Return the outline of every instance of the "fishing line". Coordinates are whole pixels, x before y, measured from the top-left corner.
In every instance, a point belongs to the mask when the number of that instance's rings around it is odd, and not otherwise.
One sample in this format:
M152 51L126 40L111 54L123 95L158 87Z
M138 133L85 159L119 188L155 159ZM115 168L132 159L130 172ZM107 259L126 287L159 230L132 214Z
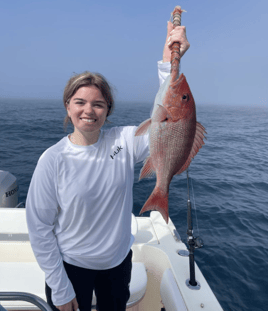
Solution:
M197 215L197 211L195 201L194 193L193 184L193 180L191 179L192 192L193 202L195 213L196 222L198 235L200 235L199 231L198 220Z
M187 182L188 194L188 198L190 199L189 178L191 181L192 192L193 204L195 212L195 216L196 220L197 231L198 235L200 234L199 231L198 220L197 215L197 211L196 207L194 194L193 183L192 179L190 178L188 172L189 174L189 169L187 169Z

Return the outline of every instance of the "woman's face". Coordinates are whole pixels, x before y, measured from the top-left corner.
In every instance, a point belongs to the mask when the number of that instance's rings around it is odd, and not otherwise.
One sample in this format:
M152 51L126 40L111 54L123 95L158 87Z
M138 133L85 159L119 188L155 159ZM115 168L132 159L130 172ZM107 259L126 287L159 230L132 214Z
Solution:
M99 131L105 122L107 116L108 110L108 106L100 91L97 87L92 85L79 88L70 100L69 104L67 106L67 111L68 115L71 119L74 126L76 130L87 135L88 136L89 132L93 134Z

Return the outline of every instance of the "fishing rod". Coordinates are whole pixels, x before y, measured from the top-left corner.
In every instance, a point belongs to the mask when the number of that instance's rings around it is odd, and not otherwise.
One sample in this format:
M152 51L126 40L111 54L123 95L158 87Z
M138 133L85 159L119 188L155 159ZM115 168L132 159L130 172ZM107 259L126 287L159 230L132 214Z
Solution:
M193 232L192 217L192 213L190 197L190 196L189 173L187 168L187 186L188 190L187 211L187 222L188 226L187 233L188 237L187 240L189 247L189 261L190 279L187 279L186 282L187 286L191 288L192 289L200 289L200 284L196 281L195 274L194 253L195 248L200 248L203 246L203 242L201 238L199 237L194 238Z

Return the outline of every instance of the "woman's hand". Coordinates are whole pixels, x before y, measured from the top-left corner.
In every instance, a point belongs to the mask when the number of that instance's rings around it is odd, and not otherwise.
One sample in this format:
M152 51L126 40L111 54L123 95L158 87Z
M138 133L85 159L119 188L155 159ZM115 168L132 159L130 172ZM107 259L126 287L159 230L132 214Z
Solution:
M76 296L73 300L65 304L60 306L55 306L61 311L77 311L78 307L78 302L77 304Z
M190 45L187 39L186 34L186 27L184 26L178 26L173 29L173 25L169 20L167 27L167 35L165 44L163 52L163 62L170 62L171 58L171 50L170 48L174 42L179 42L180 44L180 56L182 57L187 50L189 49Z

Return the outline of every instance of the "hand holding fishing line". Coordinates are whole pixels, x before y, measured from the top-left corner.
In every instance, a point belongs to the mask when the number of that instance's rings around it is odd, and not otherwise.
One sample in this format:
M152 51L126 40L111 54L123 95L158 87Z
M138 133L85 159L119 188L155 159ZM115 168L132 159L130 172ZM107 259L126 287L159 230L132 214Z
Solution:
M163 62L170 62L171 58L171 47L173 43L178 42L180 43L180 56L182 57L189 48L190 44L187 39L186 34L186 27L184 26L178 26L173 29L173 23L169 21L168 20L167 29L167 35L165 44L163 52Z

